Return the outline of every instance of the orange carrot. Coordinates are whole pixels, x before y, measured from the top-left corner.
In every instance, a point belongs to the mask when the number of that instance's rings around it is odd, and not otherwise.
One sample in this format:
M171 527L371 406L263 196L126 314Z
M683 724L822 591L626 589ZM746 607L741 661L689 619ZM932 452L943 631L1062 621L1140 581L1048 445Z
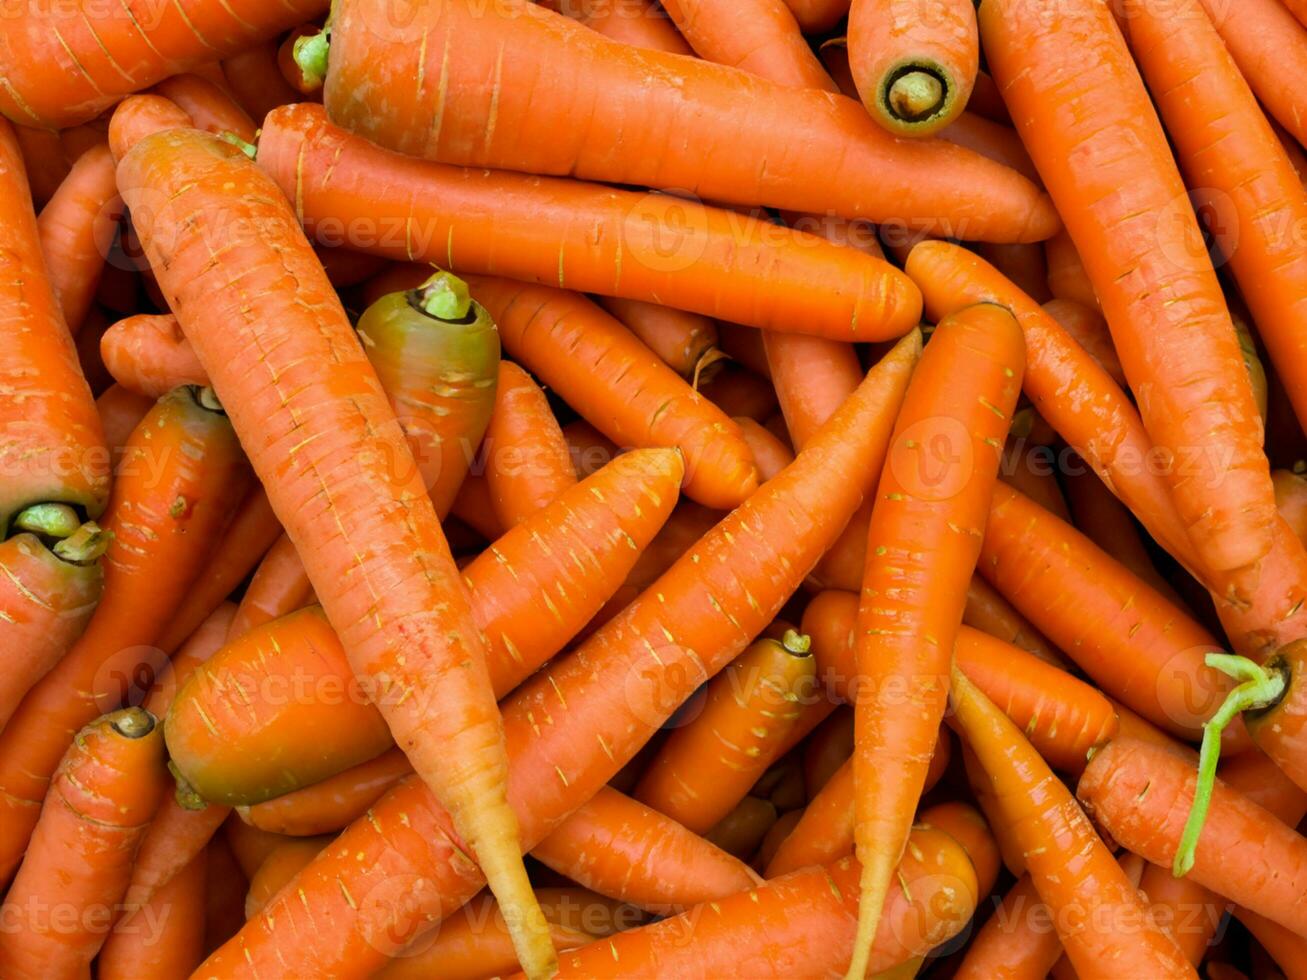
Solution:
M1065 667L1067 662L1049 643L1046 638L979 575L973 575L967 591L967 600L963 615L963 623L1032 654L1039 659L1058 667Z
M482 474L469 474L460 486L450 509L450 516L458 519L487 541L495 540L505 532L494 511L487 481Z
M764 331L761 335L777 396L796 449L800 449L856 388L863 374L857 356L850 343L769 331Z
M50 200L72 169L57 132L16 125L14 131L29 183L31 195L36 206L41 207Z
M205 930L205 950L210 951L225 942L238 931L244 921L243 907L248 881L237 862L226 839L217 838L205 850L206 869Z
M1016 244L1012 245L983 243L977 249L978 253L1025 293L1040 303L1051 298L1046 283L1047 274L1043 248L1041 244Z
M500 362L493 412L486 434L487 464L485 474L493 505L500 524L507 528L516 527L577 483L569 449L545 395L526 372L511 362Z
M227 84L235 99L252 119L260 122L270 112L278 107L300 101L300 94L290 87L281 72L278 63L278 42L273 39L247 45L222 61L222 70Z
M1288 980L1301 980L1306 974L1303 963L1307 961L1307 940L1293 932L1249 910L1236 908L1234 914L1271 956Z
M957 723L982 764L1009 832L1019 841L1035 889L1053 911L1059 938L1078 974L1092 976L1107 962L1123 976L1197 977L1173 941L1151 919L1136 890L1105 847L1067 789L1061 785L1014 725L955 667L951 678L952 698ZM1110 749L1110 745L1090 762L1091 767ZM1096 923L1112 923L1104 929Z
M670 367L684 378L691 381L708 376L705 372L721 359L721 352L717 350L718 333L716 323L709 317L647 302L613 297L603 297L598 300L604 309L624 325Z
M746 417L761 422L775 413L779 407L774 388L766 378L737 365L728 364L699 386L699 393L730 417Z
M979 50L974 5L960 0L946 0L932 5L928 16L908 0L854 0L849 13L848 32L849 61L859 94L869 113L885 129L898 136L918 137L936 134L955 120L967 104L978 68Z
M245 902L245 916L247 920L258 914L266 905L301 869L309 864L331 841L331 836L294 838L280 844L269 853L250 877L250 885Z
M910 387L892 439L888 465L880 480L871 517L857 630L856 669L865 688L858 692L854 768L857 791L857 853L863 868L858 938L848 975L862 978L893 871L904 845L947 702L947 667L962 616L968 582L974 570L1004 439L1019 395L1024 352L1021 329L1010 312L984 303L948 316L937 326Z
M230 639L240 638L259 626L298 610L314 602L314 593L298 553L288 537L282 534L265 554L256 569L242 597L228 634Z
M110 449L116 470L119 459L130 436L141 420L154 404L153 400L114 383L96 399L96 408L104 434L106 446Z
M1075 302L1091 310L1097 310L1099 306L1098 299L1076 247L1069 234L1064 229L1044 243L1048 273L1047 287L1055 298Z
M868 218L902 217L915 226L948 227L970 239L1040 240L1056 231L1057 219L1029 181L964 149L937 142L905 147L877 128L854 101L826 92L787 88L729 67L621 45L539 7L513 4L487 15L458 0L426 5L399 30L378 31L387 14L375 0L352 0L336 10L324 98L332 120L387 148L448 163L578 177L647 187L690 188L708 200ZM701 155L669 151L667 145L626 140L617 153L610 139L598 154L591 133L626 131L623 93L639 92L642 132L681 129L687 124L733 150L704 168ZM526 78L558 94L547 122L511 93L526 91ZM482 83L495 72L489 53L502 44L531 55L505 66L492 87ZM786 124L775 128L752 119L741 129L740 104L749 104ZM475 37L477 44L462 46L443 62L444 38ZM446 79L444 89L407 83L418 76ZM754 164L763 158L776 162L764 170ZM485 131L493 102L495 127ZM595 102L595 91L616 97ZM374 75L378 65L385 65L384 80Z
M1068 299L1054 299L1043 304L1044 310L1058 322L1074 341L1084 348L1118 385L1126 386L1126 379L1105 321L1096 309Z
M1170 935L1187 959L1196 966L1202 961L1225 913L1225 903L1209 890L1186 878L1177 878L1168 870L1148 862L1144 868L1139 885L1141 891L1147 899L1153 919Z
M1043 980L1062 955L1062 945L1053 926L1050 909L1041 900L1030 875L1023 875L1009 891L1001 903L973 940L955 975L958 980L989 980L1000 977L1010 980Z
M206 856L201 852L160 890L142 910L124 916L117 922L97 957L95 974L99 980L139 980L143 977L172 978L188 977L203 957L204 945L206 874Z
M1275 489L1278 511L1295 535L1301 540L1307 541L1307 475L1296 468L1292 470L1276 470L1272 472L1272 478Z
M955 801L938 804L927 808L918 815L918 824L944 831L965 848L976 874L978 889L978 901L987 898L997 879L1001 865L998 847L993 834L985 818L979 811L969 804Z
M148 94L129 96L114 109L110 122L109 139L110 150L116 163L121 161L132 146L151 133L168 129L192 127L195 123L188 114L172 101L161 96ZM134 257L140 258L139 249L134 249Z
M23 863L4 900L7 927L0 935L0 971L9 979L88 975L91 961L107 936L117 903L126 889L136 851L164 791L163 740L152 715L140 708L128 708L99 718L78 733L61 761ZM75 910L71 921L63 910Z
M252 806L240 808L241 819L261 830L292 836L310 836L338 831L360 816L399 780L413 771L400 749L393 748L374 758L314 784Z
M989 0L978 15L990 67L1030 152L1079 250L1104 312L1126 375L1140 398L1140 413L1154 443L1170 458L1165 477L1187 534L1203 569L1236 574L1230 584L1235 600L1249 593L1256 579L1256 563L1271 550L1275 517L1269 469L1261 447L1261 427L1225 300L1205 251L1194 256L1190 243L1202 241L1168 145L1109 7L1090 0L1070 0L1053 19L1021 0ZM1058 107L1073 99L1089 109L1063 114Z
M329 279L338 291L367 282L392 264L382 257L363 253L339 246L317 245L315 252Z
M1056 464L1058 455L1050 447L1033 444L1014 430L1007 438L1000 464L1000 477L1006 485L1018 491L1048 512L1065 521L1070 521L1069 509L1057 478ZM1019 417L1013 427L1016 431L1020 425Z
M1038 185L1039 177L1034 165L1015 131L1009 126L970 111L962 113L945 129L938 134L941 139L972 151L1010 168ZM1027 252L1024 261L1033 267L1034 261Z
M760 482L764 482L778 474L793 461L794 455L790 448L763 426L751 418L741 416L733 419L740 430L749 449L759 476Z
M605 36L628 45L692 56L693 51L670 20L667 14L655 0L640 0L624 3L613 0L568 0L562 3L548 3L549 8L564 14Z
M843 705L833 711L803 742L803 773L807 797L815 797L834 775L852 757L854 737L854 715L852 709ZM833 688L837 698L848 692L850 683L849 679L836 680L829 669L834 664L845 666L851 665L851 656L845 648L832 655L827 644L823 642L823 666L827 668L828 691ZM833 632L840 625L852 626L852 619L845 608L835 614L840 620L829 625ZM821 593L816 599L840 594L836 593ZM839 857L848 851L831 856Z
M230 134L246 142L255 141L257 128L254 120L219 85L196 74L175 74L154 85L153 91L174 103L191 117L196 128L219 135Z
M128 389L157 399L176 387L189 384L204 385L208 383L207 375L183 333L177 319L170 314L159 315L141 314L118 321L101 338L101 354L108 369L118 383Z

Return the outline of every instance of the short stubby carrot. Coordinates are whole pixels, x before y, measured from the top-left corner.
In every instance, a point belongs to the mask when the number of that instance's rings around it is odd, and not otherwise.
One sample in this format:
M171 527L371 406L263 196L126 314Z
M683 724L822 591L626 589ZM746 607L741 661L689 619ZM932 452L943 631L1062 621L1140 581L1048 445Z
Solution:
M129 390L155 398L160 397L178 386L191 384L208 385L208 376L186 338L176 318L170 314L139 314L117 321L100 338L100 353L106 367L117 383Z
M321 106L302 104L276 110L265 121L259 144L258 161L281 186L312 236L325 244L344 244L398 261L435 263L455 271L506 276L564 288L654 302L673 295L681 308L735 322L794 330L850 340L881 340L899 336L917 323L921 307L915 289L897 270L874 257L826 243L816 237L669 194L641 193L576 181L457 167L421 161L382 149L329 123Z
M577 482L568 446L545 394L527 373L511 362L500 362L495 400L483 447L484 471L497 517L505 528L515 527L547 505Z
M539 6L513 2L488 13L463 0L424 3L400 26L379 0L349 0L336 6L323 100L333 121L389 149L442 162L691 192L706 200L877 220L900 219L910 226L973 240L1038 241L1056 232L1059 222L1047 199L1024 177L965 149L940 141L900 142L878 127L855 100L829 92L785 87L743 71L678 55L623 46ZM542 87L551 92L552 111L542 115L523 94ZM519 53L496 69L494 52L502 47ZM708 167L703 140L721 148ZM663 134L685 132L689 141L668 143ZM630 124L638 104L639 126ZM747 121L739 106L752 106Z
M101 717L79 732L60 762L21 869L9 889L4 904L7 926L0 936L0 972L15 980L86 975L94 956L104 942L129 879L137 848L163 795L166 781L161 734L152 715L140 708L127 708ZM60 910L76 910L71 923Z
M927 8L910 0L852 0L847 31L850 67L862 100L877 123L896 136L917 137L938 134L961 114L969 98L979 66L979 47L974 4L966 0L940 0Z
M857 797L856 850L863 869L859 932L849 976L862 977L894 869L903 848L947 702L948 668L982 537L1003 444L1019 396L1025 352L1021 328L1007 309L982 303L946 317L937 326L910 387L892 439L888 463L879 483L871 516L857 629L856 666L861 688L854 699L857 716L854 768Z
M526 829L525 842L535 844L615 775L701 682L724 667L771 621L868 492L883 461L893 418L920 350L920 336L914 331L885 356L855 393L783 474L765 484L740 508L711 531L624 612L504 703L514 801ZM372 808L372 820L357 822L297 878L297 887L313 898L303 905L276 899L232 941L213 955L206 968L235 975L277 969L365 976L381 964L386 950L377 949L376 936L389 935L400 945L481 888L481 876L449 836L453 829L425 786L411 783L396 787ZM415 900L399 918L383 904L352 905L340 891L338 873L348 876L351 893L364 893L399 873L406 896ZM326 915L335 924L313 944L288 943L287 923L295 919L304 928ZM385 870L355 859L360 852L387 856Z
M90 120L123 96L277 34L317 16L326 8L322 0L293 0L270 7L253 0L182 0L156 9L136 10L124 5L86 10L80 5L32 4L15 11L0 42L0 64L6 65L5 85L0 86L0 112L20 124L42 128L63 128Z
M129 96L116 106L110 119L109 138L110 150L117 164L135 144L152 133L172 128L187 128L195 126L195 121L179 106L162 95L146 94ZM139 260L140 256L137 249L134 257Z
M1108 5L1091 0L1070 0L1051 18L1041 7L1018 0L984 0L978 15L989 64L1015 121L1085 263L1152 441L1168 456L1165 476L1186 532L1203 570L1242 573L1229 584L1235 600L1245 596L1256 582L1256 563L1271 550L1275 510L1261 427L1225 299L1205 249L1192 244L1203 241L1165 135ZM1060 108L1073 100L1085 110L1066 114Z
M715 510L736 506L757 488L757 474L746 443L733 421L652 355L631 333L587 298L571 292L506 280L471 275L468 280L474 295L495 317L505 349L600 431L622 447L677 446L686 457L686 494Z

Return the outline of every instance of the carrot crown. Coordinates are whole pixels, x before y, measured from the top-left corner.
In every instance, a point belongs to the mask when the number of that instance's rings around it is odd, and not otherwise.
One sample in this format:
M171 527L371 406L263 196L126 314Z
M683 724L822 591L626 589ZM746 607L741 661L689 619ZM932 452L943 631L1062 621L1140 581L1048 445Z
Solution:
M413 292L413 304L423 312L434 318L448 322L467 320L472 304L471 295L466 283L450 272L439 270Z
M293 59L303 74L304 81L310 85L321 86L325 80L328 66L330 43L330 27L317 34L303 36L296 40L293 46Z
M809 635L799 633L792 629L787 629L782 636L781 644L786 651L792 655L802 657L810 654L811 642Z

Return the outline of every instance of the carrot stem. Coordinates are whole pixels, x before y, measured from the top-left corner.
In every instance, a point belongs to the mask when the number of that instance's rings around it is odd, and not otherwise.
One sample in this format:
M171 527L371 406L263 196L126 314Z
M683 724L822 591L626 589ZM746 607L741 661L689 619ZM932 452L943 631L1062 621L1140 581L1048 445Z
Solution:
M86 565L94 562L104 554L113 536L111 532L107 532L94 522L88 522L80 526L71 534L54 544L51 550L61 560L70 564Z
M293 47L293 57L296 64L300 69L307 84L320 86L324 83L327 72L330 44L328 29L316 34L303 36L296 41Z
M224 410L214 390L211 387L205 386L195 388L194 396L196 403L201 407L209 411L224 414Z
M251 160L257 160L257 146L245 140L241 136L234 132L228 130L217 134L220 139L233 145L239 149Z
M140 707L129 707L114 714L111 726L116 732L126 738L135 739L144 737L152 733L156 724L156 719L151 713Z
M198 812L207 808L209 804L186 778L171 758L166 765L176 784L175 798L179 806L185 810Z
M1199 761L1199 769L1192 807L1188 816L1174 860L1172 870L1175 877L1183 877L1193 867L1195 850L1210 806L1220 751L1222 732L1229 722L1246 710L1263 708L1276 702L1282 695L1286 686L1284 674L1276 669L1269 670L1242 656L1209 652L1205 658L1206 665L1241 681L1230 692L1220 707L1204 725Z
M461 279L451 273L442 270L437 272L414 291L415 305L419 310L436 319L448 322L464 321L468 316L472 307L471 296L467 284Z
M14 519L13 526L17 530L30 532L42 536L55 539L66 539L76 532L81 525L81 521L73 507L60 503L40 503L29 507L20 512Z
M946 99L947 87L937 74L929 69L914 65L907 68L892 81L887 89L885 100L887 108L893 116L907 122L917 122L929 117L941 108Z

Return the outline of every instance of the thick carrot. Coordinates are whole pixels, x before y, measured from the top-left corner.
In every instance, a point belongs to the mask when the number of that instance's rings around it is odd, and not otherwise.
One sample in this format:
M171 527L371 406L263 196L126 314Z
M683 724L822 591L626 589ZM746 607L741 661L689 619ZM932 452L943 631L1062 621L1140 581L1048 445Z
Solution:
M197 128L219 135L230 134L248 143L256 139L257 128L254 120L217 84L196 74L176 74L165 79L153 87L154 92L171 101L189 115Z
M273 112L264 123L258 159L293 201L310 234L324 244L341 244L400 261L428 261L462 272L502 275L563 287L654 302L673 295L681 308L714 317L849 339L887 339L915 325L920 309L915 289L896 270L871 256L837 248L808 235L670 195L637 193L566 180L466 169L419 161L385 151L330 124L320 106L298 105Z
M737 895L690 910L677 917L619 934L560 957L560 977L611 976L616 969L624 976L824 976L840 968L851 952L855 930L859 868L851 858L830 865L806 870ZM915 830L897 872L902 886L892 892L869 966L878 972L925 952L957 933L974 910L977 897L976 875L966 851L944 831L923 827Z
M89 120L128 94L269 37L322 13L321 0L292 0L272 8L247 0L232 3L209 0L185 0L146 13L119 6L86 10L77 6L31 6L15 12L0 43L0 62L9 66L0 99L0 112L25 125L47 128L62 128Z
M177 319L170 314L139 314L119 321L111 326L101 338L100 349L105 365L118 383L128 389L156 399L178 386L190 384L204 385L208 383L207 375L182 331Z
M117 903L126 889L135 853L164 791L163 742L153 716L141 708L129 708L102 716L80 731L62 758L23 863L5 898L6 929L0 935L0 969L8 979L87 975L92 960L107 936ZM72 918L58 910L75 910Z
M1105 966L1120 976L1197 977L1173 941L1152 921L1136 890L1105 847L1067 789L1056 778L1013 724L955 667L950 690L956 721L987 774L1006 828L1021 845L1034 888L1053 911L1059 938L1079 976L1102 976ZM1091 760L1093 766L1110 747Z
M1271 550L1275 517L1268 465L1261 447L1261 427L1223 294L1205 251L1192 252L1200 233L1165 137L1109 7L1090 0L1070 0L1052 18L1021 0L986 0L978 15L989 64L1030 152L1079 250L1102 306L1127 378L1139 396L1141 416L1154 442L1168 457L1166 480L1189 539L1203 569L1237 574L1229 584L1236 600L1246 595L1256 583L1256 563ZM1086 109L1069 115L1059 109L1072 100Z
M702 680L724 667L770 621L856 507L879 469L893 418L920 348L914 332L868 374L868 379L784 474L769 482L674 565L625 612L505 702L506 728L512 758L513 798L523 820L528 844L537 842L618 771ZM392 921L389 910L376 906L353 910L340 892L335 874L346 873L359 891L370 889L368 863L354 860L359 849L392 854L385 877L405 867L440 885L411 897L431 911L470 898L481 885L479 872L455 853L447 819L422 785L398 786L372 809L373 821L355 824L297 880L312 900L303 909L276 902L208 963L210 969L241 973L266 961L294 970L338 970L364 975L378 963L373 925L385 921L399 944L422 928L418 920ZM333 916L330 941L286 945L284 915L296 916ZM416 832L393 837L402 817Z
M706 833L725 817L765 771L775 746L785 739L799 715L802 702L815 696L815 668L807 637L790 632L780 641L764 638L757 641L709 684L702 710L692 721L674 731L655 756L634 792L637 799L695 832Z
M206 880L206 857L201 851L140 910L123 916L114 926L96 960L97 980L139 980L144 977L161 978L180 978L188 976L204 957L204 940Z
M1044 310L1058 322L1074 341L1084 348L1118 385L1125 387L1126 379L1105 321L1096 309L1073 300L1063 299L1053 299L1043 304Z
M1277 502L1277 509L1295 535L1301 540L1307 541L1307 471L1302 472L1296 467L1292 470L1273 470L1272 476Z
M966 604L963 614L963 623L1023 650L1054 666L1065 667L1067 662L1029 621L1014 608L979 575L973 575L968 587Z
M1002 864L996 840L984 816L974 807L966 803L954 801L937 804L922 810L918 816L918 825L939 829L948 834L966 850L976 874L978 889L978 901L982 901L989 896L997 879Z
M106 144L97 143L76 161L65 179L41 211L37 224L41 247L51 285L70 330L76 335L91 308L101 275L122 215L114 174L114 162Z
M858 358L852 346L845 342L764 330L762 339L773 383L787 427L796 449L800 449L856 388L863 376Z
M741 416L733 419L740 430L748 446L761 483L777 475L793 462L794 453L785 443L761 424L748 417Z
M915 137L935 135L953 122L966 107L978 70L979 48L974 4L961 0L945 0L931 5L928 14L910 0L852 0L847 31L850 66L864 105L877 123L896 136Z
M244 635L233 635L227 649L198 672L180 695L167 719L167 737L173 761L202 797L218 802L252 804L310 785L378 755L391 745L391 736L369 695L356 681L340 641L316 607L291 614ZM472 599L471 617L487 643L490 680L496 696L503 697L566 644L597 611L659 529L675 502L681 467L672 450L642 450L623 455L493 545L462 572Z
M120 162L133 145L152 133L172 128L186 128L196 125L190 116L174 102L160 95L146 94L129 96L116 106L110 119L109 146L115 162ZM138 246L132 252L133 258L138 259L138 268L144 268L139 262L142 258Z
M1266 810L1218 780L1213 788L1210 809L1188 873L1194 881L1302 935L1307 926L1307 912L1299 899L1307 869L1307 843ZM1180 848L1182 831L1193 800L1197 776L1192 763L1147 743L1118 738L1094 756L1078 783L1077 796L1100 824L1122 845L1156 864L1171 866Z
M130 438L103 526L113 536L103 560L105 592L86 630L62 660L33 687L9 721L0 748L0 878L8 878L22 854L54 771L73 734L99 714L145 692L161 659L153 646L202 568L221 529L248 487L248 471L231 425L212 400L212 392L179 389L156 404Z
M1018 399L1025 355L1021 327L1006 309L983 303L948 316L935 329L897 420L887 467L879 483L870 522L857 630L856 667L862 687L855 700L857 719L854 767L857 790L857 853L863 868L859 934L849 976L862 977L896 862L902 851L947 702L947 671L976 560L1005 437Z
M716 323L709 317L639 300L604 297L598 300L604 309L623 324L665 363L684 378L693 382L702 377L706 379L713 365L721 360L722 353L717 349L718 333Z
M1054 298L1078 303L1092 310L1099 309L1099 301L1074 243L1067 231L1063 230L1044 243L1048 273L1047 285Z
M493 409L485 441L486 466L485 475L497 518L505 528L516 527L577 483L568 446L545 395L528 374L515 364L501 361Z
M425 5L399 29L378 30L389 18L377 0L350 0L336 11L324 97L332 120L387 148L445 162L661 188L689 188L707 200L867 218L901 217L915 227L947 228L969 239L1040 240L1057 231L1057 218L1029 180L966 150L937 141L904 146L876 126L853 100L826 92L787 88L740 70L613 42L545 9L514 3L488 14L458 0ZM639 94L641 133L670 132L703 133L732 152L715 155L710 169L701 154L681 152L660 140L593 141L596 134L632 130L625 120L629 103L622 93ZM514 94L527 91L528 80L556 95L547 120ZM529 53L496 71L491 53L501 45ZM742 103L756 107L746 128L737 109ZM410 84L415 77L444 80L443 86ZM452 46L453 37L477 38L475 44ZM758 111L785 125L759 124Z
M243 46L241 50L224 59L221 64L226 82L235 99L253 120L263 120L269 112L281 106L300 101L300 94L290 87L281 72L278 63L278 41L267 40Z

